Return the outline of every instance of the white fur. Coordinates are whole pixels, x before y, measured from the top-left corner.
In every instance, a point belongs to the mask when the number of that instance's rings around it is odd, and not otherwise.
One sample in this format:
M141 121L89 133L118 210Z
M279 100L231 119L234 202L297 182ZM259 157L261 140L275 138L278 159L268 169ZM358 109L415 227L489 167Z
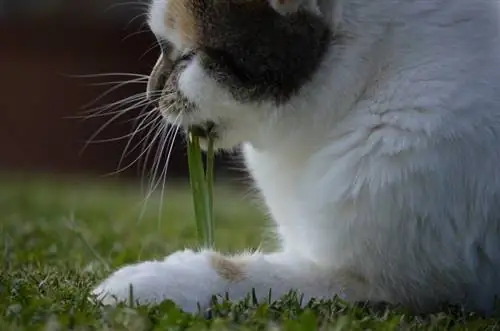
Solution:
M188 124L211 119L222 124L224 130L218 146L226 149L242 142L246 163L275 221L282 248L278 253L267 255L259 253L236 258L245 260L245 278L234 285L221 278L209 265L210 252L179 252L156 264L144 263L120 270L97 288L126 300L128 282L135 286L136 297L142 300L170 298L191 312L197 299L205 306L210 295L228 290L238 299L255 287L262 296L271 288L275 298L291 289L299 290L308 297L342 294L349 300L380 300L404 304L422 311L434 308L439 301L464 304L467 309L491 311L494 296L500 294L500 55L498 0L344 0L323 8L335 8L336 13L322 12L352 37L347 44L332 48L313 79L287 105L277 108L269 104L241 104L232 99L229 93L209 78L195 60L181 76L181 89L202 111L184 120ZM153 0L150 24L155 32L167 38L172 34L155 19L166 0Z

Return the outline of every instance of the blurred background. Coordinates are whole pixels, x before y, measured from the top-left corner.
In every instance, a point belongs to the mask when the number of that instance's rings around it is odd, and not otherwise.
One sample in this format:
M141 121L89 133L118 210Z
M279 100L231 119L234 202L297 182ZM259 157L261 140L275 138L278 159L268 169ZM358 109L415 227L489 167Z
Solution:
M148 0L0 0L0 253L0 275L8 262L14 268L28 264L61 264L82 268L102 260L116 267L130 261L162 256L181 247L196 245L200 241L189 184L184 136L178 135L172 148L166 175L164 170L169 150L152 130L162 121L153 122L131 139L131 134L142 120L150 121L154 116L144 117L153 107L145 108L139 97L146 92L146 80L159 54L155 39L145 23ZM235 251L260 245L262 230L268 228L265 215L249 196L250 192L236 155L217 155L215 168L214 207L216 247L222 250ZM151 153L142 153L147 145Z
M180 248L199 244L201 239L195 217L187 170L187 157L183 135L178 135L172 148L167 172L163 171L169 150L152 130L162 123L160 117L131 139L131 134L142 120L149 121L155 116L144 117L153 107L145 108L139 97L146 92L146 80L159 54L155 39L145 23L148 0L0 0L0 274L30 265L53 265L58 270L68 268L86 269L96 265L117 267L128 262L163 256ZM268 228L265 215L249 196L250 192L236 155L218 155L216 159L214 195L215 241L216 248L226 251L237 251L250 247L261 246L262 230ZM142 153L147 145L150 153Z
M135 129L141 113L150 109L137 106L137 100L115 107L104 109L99 116L86 116L91 111L145 91L145 80L116 87L120 82L137 78L136 76L108 75L114 73L149 74L159 52L153 36L147 28L145 12L149 1L133 0L0 0L0 171L3 176L13 174L24 176L30 175L45 176L74 175L98 178L106 177L122 180L141 179L144 161L151 170L159 145L152 146L152 153L140 157L148 130L143 130L129 142L130 134ZM182 136L177 136L168 167L168 178L185 178L187 174L186 155ZM218 157L216 168L218 177L229 177L236 173L231 170L235 165L232 157ZM130 108L121 117L111 120L121 109ZM100 98L103 93L114 87L113 91ZM165 162L166 150L162 155ZM142 162L132 162L138 159Z

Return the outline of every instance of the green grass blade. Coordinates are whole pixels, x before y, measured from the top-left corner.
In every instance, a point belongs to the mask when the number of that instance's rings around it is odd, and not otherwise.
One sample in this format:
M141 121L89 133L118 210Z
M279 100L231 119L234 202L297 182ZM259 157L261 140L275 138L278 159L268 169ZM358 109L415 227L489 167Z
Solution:
M213 199L213 193L214 171L214 144L213 139L209 138L208 142L208 146L206 158L206 172L205 176L206 180L206 186L207 208L207 219L206 223L207 227L207 236L209 241L213 246L214 240L214 222Z
M204 217L205 213L203 209L204 205L203 188L203 177L200 176L200 168L203 168L201 157L198 137L195 136L189 132L188 137L188 162L190 183L193 199L194 210L198 237L199 242L206 246L208 244L204 229Z
M214 243L213 204L213 140L209 138L209 147L207 153L207 172L205 173L201 155L201 151L199 143L199 138L189 132L188 137L188 158L190 182L193 198L194 209L196 221L199 242L206 247L212 247Z

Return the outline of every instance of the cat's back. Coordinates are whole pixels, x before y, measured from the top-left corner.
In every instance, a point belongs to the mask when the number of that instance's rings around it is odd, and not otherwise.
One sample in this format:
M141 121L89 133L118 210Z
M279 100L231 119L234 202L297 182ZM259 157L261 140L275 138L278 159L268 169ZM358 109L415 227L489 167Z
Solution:
M446 0L424 1L401 0L396 2L389 0L379 0L374 2L357 17L356 34L374 24L382 37L377 43L374 62L376 68L366 91L364 102L376 102L378 107L371 107L370 111L385 113L395 110L412 108L427 109L444 120L449 121L451 116L457 121L470 121L474 118L487 117L491 119L496 118L500 111L500 2L496 0Z
M494 65L500 62L500 2L496 0L480 0L476 1L460 0L448 0L420 1L402 0L400 5L390 9L394 1L382 0L386 5L378 8L380 15L387 15L387 19L379 19L386 26L389 43L393 42L395 61L408 69L412 66L417 69L429 67L429 73L435 70L436 76L440 76L442 80L465 77L471 73L475 73L486 77L500 72L500 68ZM469 77L468 81L477 84L481 80L474 80ZM398 61L398 56L402 61Z
M335 139L329 140L316 163L328 164L328 173L315 183L316 195L310 199L311 205L321 201L332 217L331 222L342 219L333 235L335 247L329 251L338 252L345 249L358 257L359 267L376 284L387 282L385 290L401 300L402 289L415 288L416 292L410 295L425 301L444 295L454 300L453 293L467 293L469 304L475 307L487 305L491 295L500 293L497 283L500 260L499 222L500 216L500 151L500 37L499 1L495 0L377 0L370 2L355 0L346 2L347 26L358 40L354 47L346 48L345 61L365 54L370 64L358 61L349 73L355 72L363 83L350 90L359 93L354 106L347 109L345 117L331 130ZM443 266L450 267L449 278L441 282ZM394 265L394 270L379 270L372 265ZM353 204L357 208L349 215L334 212L348 210ZM351 258L339 253L333 257L338 261ZM451 289L448 293L435 294L447 286ZM370 244L362 247L354 243L365 242Z

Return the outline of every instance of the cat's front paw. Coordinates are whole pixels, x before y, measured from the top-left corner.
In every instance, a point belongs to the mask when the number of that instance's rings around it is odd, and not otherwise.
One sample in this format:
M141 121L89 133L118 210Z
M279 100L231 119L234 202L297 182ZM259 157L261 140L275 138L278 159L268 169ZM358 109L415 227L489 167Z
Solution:
M198 304L203 310L208 308L212 295L224 291L224 283L213 268L211 264L213 253L209 251L196 252L189 250L185 250L174 253L161 261L149 261L126 266L116 271L93 290L92 294L105 305L114 305L120 302L128 302L131 298L134 303L147 304L156 304L168 299L174 301L183 311L194 313L198 312Z

